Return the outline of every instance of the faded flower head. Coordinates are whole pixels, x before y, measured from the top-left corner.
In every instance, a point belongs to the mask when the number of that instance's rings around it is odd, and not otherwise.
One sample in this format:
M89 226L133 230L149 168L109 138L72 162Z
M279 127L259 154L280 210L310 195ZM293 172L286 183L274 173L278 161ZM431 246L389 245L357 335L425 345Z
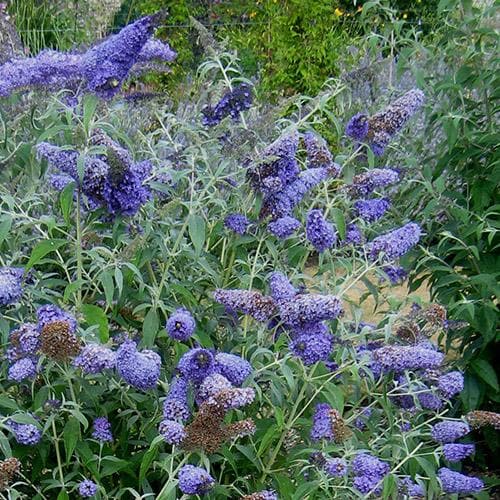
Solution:
M71 331L71 323L65 320L53 321L46 324L41 330L41 352L53 359L63 361L78 354L81 347L80 339Z
M266 321L275 313L275 301L270 297L264 296L257 291L245 290L233 290L217 289L214 293L214 299L219 303L224 305L229 312L234 313L240 311L253 317L259 321Z
M303 134L303 140L306 151L307 163L308 168L325 168L332 171L332 176L337 177L340 172L340 166L334 163L332 155L325 140L318 135L310 131Z
M495 430L500 430L500 414L495 412L480 410L475 410L467 413L465 417L467 421L473 429L477 429L486 426L492 426Z
M10 457L0 461L0 491L1 491L7 488L15 476L21 469L21 463L18 459L14 457Z

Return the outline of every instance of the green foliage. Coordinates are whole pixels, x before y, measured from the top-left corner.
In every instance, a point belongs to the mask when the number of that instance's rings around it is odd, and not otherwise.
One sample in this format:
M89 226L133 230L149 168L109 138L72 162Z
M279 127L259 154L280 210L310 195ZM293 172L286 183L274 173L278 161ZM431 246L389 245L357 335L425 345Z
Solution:
M500 159L498 155L499 143L495 118L499 110L498 38L493 26L494 12L471 7L467 2L441 2L448 15L448 22L431 48L436 58L441 57L448 70L432 78L427 77L431 102L429 136L442 138L437 145L432 160L435 168L424 170L424 174L442 199L448 201L440 218L430 221L428 230L433 242L429 256L422 260L419 267L429 281L434 297L448 305L451 318L469 323L467 329L448 335L448 344L457 347L463 356L463 363L468 368L469 388L463 395L464 406L469 409L500 402L500 395L496 376L492 366L496 365L492 348L499 339L497 331L499 317L498 306L500 267L499 250L500 240L499 212Z

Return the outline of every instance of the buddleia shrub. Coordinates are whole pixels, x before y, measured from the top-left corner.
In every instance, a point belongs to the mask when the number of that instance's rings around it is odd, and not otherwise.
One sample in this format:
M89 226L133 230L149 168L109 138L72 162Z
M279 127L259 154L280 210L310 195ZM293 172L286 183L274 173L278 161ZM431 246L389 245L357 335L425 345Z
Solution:
M23 98L45 108L34 115L29 106L17 108L22 117L7 113L4 123L28 123L36 132L18 156L15 132L9 138L1 191L0 327L4 357L2 365L0 485L13 497L46 498L177 498L182 495L205 495L209 498L436 498L457 493L474 494L484 489L483 480L467 473L476 428L498 425L498 414L487 412L451 417L450 410L463 386L463 377L444 356L434 339L452 327L444 307L395 298L389 285L405 280L423 233L419 221L403 218L393 195L407 183L404 166L385 165L381 149L399 142L425 97L415 88L386 106L362 116L347 108L344 84L331 79L316 97L300 96L277 107L255 100L255 89L239 70L237 54L213 51L199 69L188 99L172 107L156 96L122 97L119 84L103 94L87 88L68 103L57 96L28 93ZM360 304L371 295L382 312L376 323L366 323ZM336 149L331 149L318 130L329 125L336 131ZM365 287L361 296L351 293L361 282Z

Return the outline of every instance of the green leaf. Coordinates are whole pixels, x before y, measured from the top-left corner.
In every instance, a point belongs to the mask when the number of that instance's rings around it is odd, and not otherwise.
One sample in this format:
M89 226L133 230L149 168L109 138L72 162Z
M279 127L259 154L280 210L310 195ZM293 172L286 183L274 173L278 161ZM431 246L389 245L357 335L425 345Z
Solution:
M1 245L10 231L12 224L12 217L9 215L7 215L4 220L0 223L0 245Z
M113 279L109 271L105 271L100 274L100 280L102 284L104 291L105 296L108 306L112 306L114 293L114 286Z
M146 315L143 322L143 345L146 347L152 347L159 329L159 317L156 308L151 308Z
M496 391L500 390L499 389L498 379L494 369L489 362L483 359L477 359L472 362L471 365L476 374L485 382Z
M83 125L86 131L88 131L90 123L95 113L96 108L98 103L98 99L96 95L92 94L86 94L83 100Z
M80 438L80 424L78 420L72 416L70 416L65 426L63 431L65 452L66 452L66 461L69 463L75 449L76 445Z
M102 459L102 465L101 478L115 473L128 467L129 465L129 461L112 456L107 456Z
M70 216L73 203L73 197L75 186L75 182L70 182L63 190L60 195L59 201L61 207L61 211L66 224L70 225L71 220Z
M88 304L82 304L82 312L85 318L85 320L89 326L97 325L99 328L99 338L102 343L106 343L109 339L109 326L107 317L104 311L99 307L94 305Z
M153 441L148 449L144 455L142 459L140 467L139 480L139 487L141 486L151 465L156 457L158 456L158 449L161 442L162 438L161 436L157 436Z
M80 182L82 182L84 177L85 171L85 156L82 154L80 154L77 159L77 172Z
M26 270L28 270L40 262L45 256L54 251L55 251L63 246L68 242L64 239L51 239L42 241L36 245L32 251L30 258L26 266Z
M60 491L57 497L57 500L70 500L70 498L68 494L65 490L61 490L63 491Z
M346 236L346 223L345 218L343 213L340 209L336 208L331 209L333 219L335 223L336 228L339 234L340 240L344 240Z
M196 254L200 254L204 244L205 240L205 222L203 218L199 215L191 214L189 218L188 228L190 237L195 249Z
M277 426L273 425L268 428L261 441L257 453L257 454L260 458L264 452L269 446L275 437L277 437Z

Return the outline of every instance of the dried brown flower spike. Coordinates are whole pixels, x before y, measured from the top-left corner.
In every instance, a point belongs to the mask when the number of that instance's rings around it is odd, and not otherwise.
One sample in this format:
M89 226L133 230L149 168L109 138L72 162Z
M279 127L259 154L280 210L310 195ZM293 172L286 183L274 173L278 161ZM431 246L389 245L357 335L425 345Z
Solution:
M3 490L7 488L15 475L19 472L21 468L21 464L19 460L15 457L11 457L4 460L0 462L0 490Z
M80 341L77 336L71 333L69 324L65 321L55 321L48 324L42 329L41 336L41 351L49 357L59 361L63 361L79 353L81 346Z
M495 430L500 430L500 414L495 412L487 411L475 410L477 411L472 411L466 414L466 419L472 428L477 429L486 426L492 426Z

